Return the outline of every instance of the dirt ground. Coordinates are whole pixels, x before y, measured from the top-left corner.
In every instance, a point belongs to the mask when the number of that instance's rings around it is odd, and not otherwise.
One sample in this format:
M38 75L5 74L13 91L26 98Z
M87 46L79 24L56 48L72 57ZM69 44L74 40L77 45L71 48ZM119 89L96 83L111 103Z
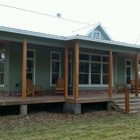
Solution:
M97 119L99 117L109 116L116 117L122 115L122 116L127 114L120 113L122 112L110 111L111 112L105 111L96 111L85 113L78 115L71 114L57 113L50 113L42 111L43 112L35 112L25 116L17 115L8 115L0 116L0 124L1 128L9 127L13 127L18 125L23 126L21 125L26 125L33 122L35 123L47 121L54 121L63 120L68 121L84 119L85 117L85 119L89 117L93 117L93 119L95 118ZM139 112L138 114L137 112L137 116L140 116ZM131 115L133 114L129 114L127 115Z

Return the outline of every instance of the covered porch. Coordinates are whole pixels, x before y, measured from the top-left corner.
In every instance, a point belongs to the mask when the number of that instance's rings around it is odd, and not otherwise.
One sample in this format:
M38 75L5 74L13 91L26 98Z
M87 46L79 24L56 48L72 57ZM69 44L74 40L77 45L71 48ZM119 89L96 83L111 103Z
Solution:
M64 44L66 44L64 48L65 49L64 58L65 58L64 65L64 98L67 99L69 95L68 96L69 91L68 86L69 88L69 70L68 63L69 61L68 56L69 52L69 48L74 50L74 54L73 77L74 77L72 82L73 84L73 90L74 100L80 99L79 98L79 74L80 76L79 69L79 57L80 51L79 51L82 45L82 41L77 39L77 40L68 41ZM107 52L108 56L108 93L108 97L111 98L113 97L113 72L114 74L113 67L113 55L124 56L132 58L135 60L134 66L135 72L135 81L135 96L138 97L139 89L139 77L138 73L139 69L138 66L140 58L139 57L139 53L138 49L133 49L132 53L131 55L130 51L131 52L132 49L129 49L131 50L127 52L123 51L126 50L124 49L121 51L117 51L119 50L115 48L118 46L112 45L108 45L107 47L103 49L104 52ZM22 82L22 99L25 100L26 98L26 78L27 54L27 40L26 36L24 36L23 49L23 57ZM130 81L132 78L132 75L131 77L129 76L127 80L128 81ZM102 50L102 47L99 50L95 49L98 52ZM126 72L127 74L127 69ZM132 74L132 69L131 72ZM126 83L127 84L130 82ZM130 91L130 86L129 89Z
M21 35L17 38L15 34L11 40L12 33L10 34L6 34L0 42L7 42L8 46L10 43L12 44L7 50L7 54L13 51L11 56L15 56L14 51L12 47L14 46L12 43L18 43L22 50L20 56L22 55L21 62L18 62L21 68L21 73L15 78L21 79L20 78L19 75L22 76L21 78L22 100L26 100L27 96L26 95L26 89L27 67L27 50L31 48L31 50L35 48L38 54L38 58L41 57L41 62L39 58L36 68L39 72L39 77L36 73L35 78L38 83L44 82L48 86L51 91L55 90L55 86L50 85L52 81L50 80L51 70L49 70L51 66L48 62L51 61L49 57L45 55L44 51L48 51L48 45L50 53L54 47L56 51L61 48L64 53L64 62L60 60L60 63L63 63L62 69L65 69L61 72L65 74L59 78L64 78L64 95L60 95L65 99L69 99L69 65L68 67L69 58L68 60L69 50L72 50L73 55L72 66L72 70L71 74L72 76L71 85L71 89L73 96L73 100L77 101L81 95L81 91L88 90L106 90L107 98L112 99L115 94L114 90L116 90L115 82L123 82L123 84L127 84L128 88L131 89L129 81L134 78L135 82L135 96L138 97L138 72L139 56L139 52L138 48L133 47L129 47L129 44L123 46L110 42L94 41L91 39L86 39L78 37L73 39L73 38L66 40L63 39L59 41L55 39L54 40L48 39L46 43L46 38L40 38L31 36ZM101 70L97 70L97 73L93 72L92 71L91 67L94 62L93 60L88 60L88 65L89 67L88 72L79 70L79 62L87 62L87 61L80 60L79 56L81 53L85 54L89 54L88 57L97 56L101 57L102 60L104 57L103 63L99 62L95 62L100 64L99 66ZM6 74L6 81L9 85L4 85L4 87L7 91L9 86L13 81L14 80L8 81L11 74L16 75L16 71L9 72L9 77ZM81 81L79 81L81 75L85 75L89 75L89 76L86 84L81 84ZM130 65L125 63L120 65L116 62L122 60L127 63L127 59L133 59L133 64ZM91 75L100 77L97 82L91 81L92 79ZM47 69L47 76L42 73L41 69L45 70L43 72ZM125 76L124 79L122 78L123 74L121 66L125 72ZM8 66L11 70L11 66L15 67L14 63ZM47 61L43 63L44 55ZM126 68L130 68L128 74L127 73ZM104 83L103 75L106 78ZM103 68L105 65L105 74ZM10 63L10 59L6 62ZM96 95L100 98L100 94ZM32 47L28 48L28 45ZM14 85L18 87L18 84ZM45 68L43 67L45 63ZM47 79L44 79L44 75L45 77ZM10 92L10 87L8 92ZM35 98L34 96L30 98ZM14 62L16 61L18 60L14 60ZM9 70L7 67L7 70L11 71ZM16 87L12 87L13 89ZM23 48L22 46L23 43ZM133 73L132 71L133 68Z

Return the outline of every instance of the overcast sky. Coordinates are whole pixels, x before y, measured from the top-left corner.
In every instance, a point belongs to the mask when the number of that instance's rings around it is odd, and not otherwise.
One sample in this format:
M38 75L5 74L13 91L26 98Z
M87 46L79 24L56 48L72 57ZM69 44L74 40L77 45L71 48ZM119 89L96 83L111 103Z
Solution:
M56 15L57 13L61 13L62 17L65 18L75 20L92 24L99 22L103 23L102 24L106 29L112 38L117 41L125 42L135 44L136 41L140 34L140 0L0 0L0 4L3 4L35 11L53 15ZM140 37L137 43L138 44L140 44ZM2 8L1 5L0 8Z

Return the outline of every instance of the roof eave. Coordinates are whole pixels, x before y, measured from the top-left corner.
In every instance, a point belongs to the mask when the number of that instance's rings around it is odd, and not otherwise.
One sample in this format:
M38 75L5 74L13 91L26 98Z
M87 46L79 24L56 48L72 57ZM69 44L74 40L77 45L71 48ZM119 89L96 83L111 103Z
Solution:
M0 31L8 32L13 33L19 34L32 36L39 37L47 38L52 39L65 40L66 37L62 36L55 35L42 33L30 31L18 29L12 28L1 26L0 27Z

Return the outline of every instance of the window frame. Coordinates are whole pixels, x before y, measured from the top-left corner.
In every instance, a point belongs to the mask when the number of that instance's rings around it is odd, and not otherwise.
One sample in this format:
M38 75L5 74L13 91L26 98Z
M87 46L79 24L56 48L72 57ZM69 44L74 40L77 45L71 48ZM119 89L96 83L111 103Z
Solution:
M58 76L60 79L61 75L61 52L57 51L51 51L50 60L50 86L56 86L56 84L52 84L52 63L53 61L58 62L59 62L60 66L59 67L59 76ZM59 54L60 58L60 60L52 60L52 54L55 53Z
M79 87L88 87L86 86L91 87L89 86L96 87L106 87L109 85L107 84L103 84L103 74L104 76L103 71L103 64L108 64L109 66L109 61L107 62L103 62L103 56L104 56L108 57L109 60L109 57L109 56L104 54L100 54L90 53L80 52L79 55L82 54L88 54L89 56L89 60L80 60L79 58L79 62L89 62L89 71L88 80L88 84L80 84L80 81L79 83ZM101 77L100 82L102 84L91 84L91 73L92 75L91 70L91 64L94 63L92 62L101 64L101 72L100 73ZM91 58L92 55L100 56L101 58L101 62L96 61L92 61ZM112 86L113 84L113 80L112 81ZM113 62L112 65L113 67ZM113 73L111 74L113 75ZM113 76L111 77L113 78ZM80 75L80 72L79 73Z
M131 71L130 75L131 73L130 78L131 81L132 77L132 59L125 59L125 84L127 85L131 85L126 83L128 82L126 80L128 79L126 79L128 75L127 76L127 71L126 71L129 66L131 70ZM130 67L129 65L126 65L126 61L130 61L131 63Z
M4 87L5 85L5 66L6 54L5 54L5 58L4 59L0 59L0 60L4 60L4 73L3 71L4 75L4 83L2 84L0 84L0 87ZM4 52L5 53L5 49L1 49L3 50L0 50L0 52Z
M33 60L35 62L33 63L34 65L33 78L33 79L32 83L33 82L34 85L36 80L35 79L36 67L36 50L34 49L27 49L27 53L28 51L32 51L34 54L34 58L28 58L27 56L27 62L29 60ZM26 73L27 75L27 70ZM26 65L26 67L27 67L27 66Z
M99 31L93 31L92 34L92 37L96 39L101 39L101 32ZM99 38L95 38L93 35L94 35L94 32L99 33Z

